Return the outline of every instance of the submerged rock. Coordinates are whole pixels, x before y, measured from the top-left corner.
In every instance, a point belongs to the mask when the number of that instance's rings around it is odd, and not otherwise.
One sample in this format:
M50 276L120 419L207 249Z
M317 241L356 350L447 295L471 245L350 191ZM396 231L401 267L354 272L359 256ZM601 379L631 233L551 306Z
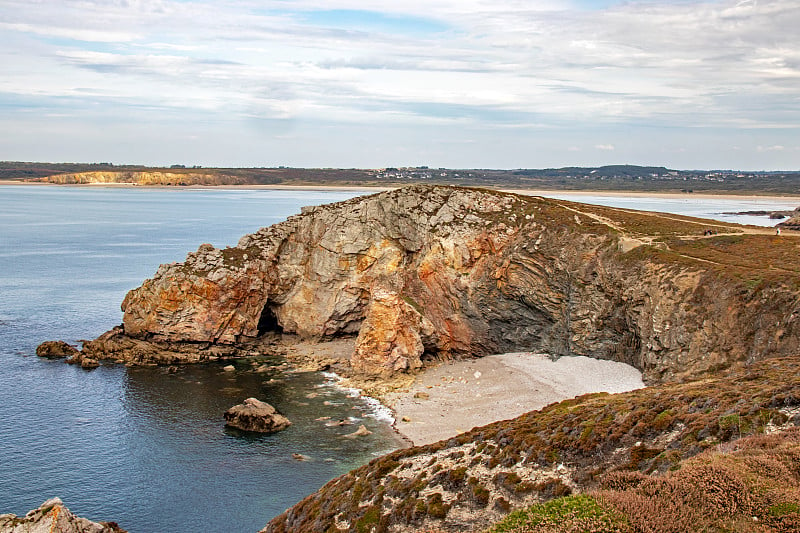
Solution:
M48 358L58 358L71 357L79 354L79 350L71 345L63 341L47 341L40 344L36 349L36 356Z
M345 435L345 437L350 438L354 438L362 436L366 436L372 434L372 431L368 430L364 425L360 425L358 429L355 432Z
M255 398L248 398L241 404L234 406L227 410L224 414L227 426L246 431L265 433L271 433L283 430L291 425L290 420L281 414L272 406Z
M46 501L40 507L29 512L23 518L12 514L0 514L0 533L50 533L54 532L65 533L127 533L114 522L93 522L87 519L75 516L64 506L62 501L57 497Z

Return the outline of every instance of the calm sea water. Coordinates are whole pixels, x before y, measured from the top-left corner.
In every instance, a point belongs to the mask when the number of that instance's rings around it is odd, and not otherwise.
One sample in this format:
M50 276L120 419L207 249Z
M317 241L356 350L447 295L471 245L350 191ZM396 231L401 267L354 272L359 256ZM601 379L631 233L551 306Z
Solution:
M105 366L89 372L55 361L41 360L34 355L37 344L47 339L75 340L94 337L122 321L119 305L126 292L154 273L159 263L180 260L203 241L219 246L234 245L240 236L298 212L301 206L343 200L355 193L262 191L106 189L1 186L0 191L0 512L24 513L56 494L78 515L116 521L132 532L255 532L270 519L331 479L400 445L385 418L364 400L350 397L317 374L257 374L247 369L227 374L220 365L184 367L175 375L165 373L164 369ZM222 412L251 395L269 401L295 423L284 432L266 436L249 436L223 428ZM355 425L331 428L315 418L352 418ZM342 437L364 423L374 434L354 440ZM303 463L291 458L294 452L313 458ZM274 377L286 380L277 384L264 383Z
M255 374L243 365L234 373L223 372L220 365L184 367L175 375L158 368L129 368L112 364L88 372L57 361L41 360L34 355L36 345L44 340L92 338L122 321L119 305L126 292L154 273L160 263L179 261L205 241L217 246L234 245L240 236L299 212L299 207L347 199L357 193L304 191L132 189L17 186L1 186L0 191L0 512L24 513L56 494L77 514L98 520L115 520L133 533L193 531L216 532L254 532L274 516L333 478L399 445L381 411L363 399L353 398L319 374ZM769 219L744 219L720 215L723 211L790 209L795 205L764 200L708 201L674 201L588 196L579 200L770 225ZM253 395L272 403L295 423L290 429L272 436L251 436L222 428L223 410ZM316 417L351 418L375 433L359 440L342 437L356 426L329 428ZM291 457L296 452L313 458L300 463Z

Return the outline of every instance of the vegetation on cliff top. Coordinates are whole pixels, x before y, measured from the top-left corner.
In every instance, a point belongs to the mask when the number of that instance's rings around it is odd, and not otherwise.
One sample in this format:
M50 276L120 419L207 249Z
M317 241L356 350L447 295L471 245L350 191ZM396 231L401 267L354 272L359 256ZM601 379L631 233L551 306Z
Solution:
M396 451L336 479L271 522L265 531L344 531L359 523L364 531L410 531L437 528L447 531L475 530L489 525L515 508L598 488L605 480L606 488L596 520L602 521L621 513L633 520L637 511L626 503L650 487L670 487L679 493L681 485L659 476L668 471L682 469L685 460L744 437L800 425L800 376L797 372L798 358L789 357L762 361L721 376L683 384L668 384L616 395L592 394L561 402L508 421L497 422L432 445ZM764 508L794 520L795 499L785 500L767 495L756 503L767 524ZM722 467L696 467L694 479L706 483L727 479ZM577 505L585 511L585 500L567 500L562 507L572 513ZM765 470L765 479L782 475L778 470ZM732 507L733 514L745 507ZM652 474L654 481L642 482Z
M656 533L695 531L720 531L749 533L800 531L800 428L795 427L780 433L747 437L716 447L682 463L674 470L662 475L646 475L639 472L615 472L601 479L601 488L590 493L564 497L516 511L490 529L487 533L629 533L641 531Z

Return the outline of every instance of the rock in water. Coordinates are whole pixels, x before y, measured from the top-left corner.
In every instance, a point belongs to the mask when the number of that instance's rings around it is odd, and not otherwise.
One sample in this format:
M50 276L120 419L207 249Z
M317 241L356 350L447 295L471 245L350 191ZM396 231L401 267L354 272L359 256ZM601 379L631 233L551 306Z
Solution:
M79 350L63 341L47 341L40 344L36 349L36 356L48 358L56 358L71 357L79 354Z
M354 438L362 436L366 436L371 434L373 433L364 426L365 425L360 425L358 429L355 432L345 435L345 437L352 438Z
M291 422L286 417L282 415L272 406L255 398L247 398L244 403L232 407L225 412L224 416L227 426L246 431L265 433L271 433L283 430L290 426Z
M30 511L23 518L12 514L0 514L0 533L50 533L56 531L60 533L127 533L114 522L102 522L98 523L73 515L63 504L59 498L52 498L44 503L37 509Z

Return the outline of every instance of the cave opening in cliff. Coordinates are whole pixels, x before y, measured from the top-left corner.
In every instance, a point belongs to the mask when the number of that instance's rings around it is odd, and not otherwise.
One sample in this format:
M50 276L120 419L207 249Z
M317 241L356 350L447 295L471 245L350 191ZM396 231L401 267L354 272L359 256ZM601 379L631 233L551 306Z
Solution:
M257 327L259 337L267 333L275 332L280 333L282 329L272 308L268 302L264 307L261 313Z

